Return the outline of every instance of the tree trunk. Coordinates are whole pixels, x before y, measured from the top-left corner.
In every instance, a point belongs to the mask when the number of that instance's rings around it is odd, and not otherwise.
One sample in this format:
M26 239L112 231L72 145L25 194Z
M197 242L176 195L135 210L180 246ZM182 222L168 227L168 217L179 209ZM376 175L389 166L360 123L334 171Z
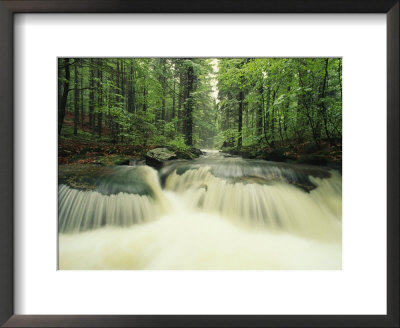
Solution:
M282 122L281 118L282 114L280 110L277 112L279 113L278 116L279 132L279 134L281 141L281 147L283 144L283 138L282 129L283 131L282 126Z
M231 94L229 91L227 94L228 102L229 103L225 105L225 110L226 120L225 125L227 131L230 127L230 108Z
M120 88L120 70L119 59L116 59L116 75L115 86L116 84L115 93L115 101L116 103L119 102L119 97L120 91L119 86Z
M78 73L78 69L79 59L75 59L74 66L74 135L77 135L77 128L79 121L79 92Z
M163 66L162 67L161 85L162 87L162 103L161 120L163 121L162 124L162 130L164 130L164 126L166 118L166 59L162 59L161 61Z
M265 110L264 125L264 138L268 145L271 147L273 146L273 143L270 142L268 136L270 124L269 123L270 115L269 111L270 99L270 87L268 87L267 96L266 106Z
M244 92L241 90L239 93L239 101L238 120L238 134L239 134L237 146L239 150L242 146L242 128L243 112L243 108Z
M121 100L119 101L125 101L125 82L124 66L124 62L122 59L120 62L120 72L121 76L120 81L120 95L123 97L119 99Z
M185 106L184 125L184 129L185 141L186 145L191 146L193 145L192 134L193 116L192 118L193 112L193 103L192 94L194 82L194 70L192 65L188 65L187 70L187 78Z
M298 142L303 142L305 124L303 116L303 114L305 110L305 102L304 89L303 91L304 85L304 80L305 76L303 67L307 64L301 59L299 59L298 62L298 85L300 90L298 95L297 102L296 125L296 130L298 138Z
M173 91L172 108L172 115L171 120L173 121L175 118L176 112L175 114L176 98L176 81L174 78L173 87ZM176 127L175 125L175 129L176 131Z
M128 91L128 112L133 113L131 112L135 112L135 93L134 66L133 68L134 62L131 62L130 65L129 77L128 82L129 80Z
M84 117L85 119L84 110L84 101L83 97L84 93L83 88L83 75L84 77L83 70L83 60L82 58L81 66L82 74L81 72L80 80L80 84L81 88L80 93L80 103L81 121L81 127L83 131L84 125Z
M179 87L178 106L178 122L177 129L178 133L183 133L183 117L184 115L182 105L184 99L183 99L185 95L185 77L182 68L180 68L179 79Z
M61 135L62 127L64 121L66 109L66 105L69 91L70 79L70 62L69 58L59 59L58 74L58 87L59 91L58 98L58 135ZM61 65L62 61L64 65L64 82L61 81ZM61 92L61 86L62 88L62 95Z
M249 136L249 108L248 104L244 104L245 112L245 118L246 132L244 138L245 141Z
M288 128L288 124L287 120L289 112L290 106L290 101L289 96L291 88L290 85L287 88L287 93L288 95L286 104L285 108L286 108L284 115L284 131L286 138L287 141L289 141L288 135L287 132Z
M271 122L271 128L270 126L271 134L271 144L274 145L275 137L275 126L276 116L274 103L279 89L279 85L275 91L273 91L272 102L271 101L272 105Z
M342 103L342 59L339 59L338 62L338 77L340 89L340 99Z
M326 89L327 82L328 76L328 72L329 58L326 58L325 63L325 72L321 94L320 102L321 106L321 110L324 124L324 128L326 135L326 136L329 141L330 145L334 145L334 143L330 135L330 133L328 129L327 114L327 110L325 101Z
M102 77L103 73L102 72L102 63L101 59L98 59L98 85L99 90L98 93L98 107L100 111L97 116L97 128L98 136L101 137L102 133L102 124L103 96Z
M121 97L122 89L119 87L122 85L120 85L122 78L121 76L120 61L119 59L116 59L116 78L115 85L116 83L115 98L115 106L119 106L118 105L121 101ZM111 115L110 119L110 123L111 135L113 144L115 144L117 140L117 136L118 126L116 122L115 121L114 115Z
M264 104L264 100L263 85L261 85L258 90L260 98L260 100L258 104L256 115L256 134L257 138L260 138L262 135L262 128L263 118Z
M147 108L147 93L146 84L144 80L143 93L143 112L146 112Z
M90 58L90 84L89 103L89 119L91 130L93 136L95 133L95 127L94 108L94 76L95 71L93 65L94 67L94 60Z

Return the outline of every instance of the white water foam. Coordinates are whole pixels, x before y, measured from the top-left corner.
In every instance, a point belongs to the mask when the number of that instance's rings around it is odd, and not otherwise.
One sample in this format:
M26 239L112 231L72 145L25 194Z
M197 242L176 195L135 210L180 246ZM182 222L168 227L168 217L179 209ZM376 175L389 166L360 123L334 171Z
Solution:
M213 269L341 269L341 243L337 241L324 242L291 235L285 232L275 232L251 230L244 230L216 215L196 212L182 205L182 198L168 191L166 195L173 205L174 209L173 214L166 215L155 221L126 228L114 227L106 227L96 230L74 234L61 234L59 238L59 269L114 269L118 270L127 269L192 269L196 270Z
M182 168L179 175L175 169L166 177L164 191L159 183L156 171L148 167L124 168L116 170L116 175L100 185L105 194L95 191L77 191L65 186L59 187L59 269L104 269L108 270L137 269L302 269L341 269L341 175L333 170L322 178L308 176L309 182L304 182L304 167L298 167L298 173L290 167L261 162L248 162L238 159L220 160L215 152L217 162L210 162L217 171L217 177L206 163ZM312 191L305 191L302 183L317 186ZM287 177L297 179L293 184L286 181ZM177 165L192 165L192 162L184 162ZM127 191L117 193L118 189Z
M205 166L195 170L189 170L179 176L175 171L169 176L166 182L166 189L174 191L182 195L183 202L191 207L205 212L219 215L244 227L250 226L272 230L283 230L322 240L341 240L341 178L339 173L332 171L330 179L323 179L310 177L311 181L319 187L308 193L290 184L274 183L270 185L251 183L230 183L223 179L216 177L211 173L209 168Z

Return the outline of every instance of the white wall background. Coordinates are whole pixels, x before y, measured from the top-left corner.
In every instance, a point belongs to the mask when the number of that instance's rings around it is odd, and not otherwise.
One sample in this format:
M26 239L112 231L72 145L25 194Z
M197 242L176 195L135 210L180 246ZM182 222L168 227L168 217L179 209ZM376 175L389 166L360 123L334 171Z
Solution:
M15 158L16 168L15 271L16 299L15 310L17 314L386 314L386 19L384 15L130 15L112 15L18 14L15 23ZM67 271L57 271L57 120L57 56L148 56L259 56L263 57L312 56L343 56L343 140L344 144L343 181L343 270L339 271Z

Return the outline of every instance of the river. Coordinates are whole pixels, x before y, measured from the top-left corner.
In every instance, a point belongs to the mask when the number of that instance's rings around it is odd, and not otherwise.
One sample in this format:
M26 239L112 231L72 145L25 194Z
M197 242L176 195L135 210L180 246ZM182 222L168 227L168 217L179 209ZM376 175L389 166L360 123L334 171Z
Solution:
M341 243L342 229L342 181L340 172L320 167L252 160L229 156L218 151L206 151L204 156L192 161L178 160L169 162L159 172L148 166L122 166L113 168L113 173L99 178L94 191L81 191L65 185L59 185L59 269L97 270L154 269L162 270L173 269L212 269L216 270L235 269L341 269L342 253Z

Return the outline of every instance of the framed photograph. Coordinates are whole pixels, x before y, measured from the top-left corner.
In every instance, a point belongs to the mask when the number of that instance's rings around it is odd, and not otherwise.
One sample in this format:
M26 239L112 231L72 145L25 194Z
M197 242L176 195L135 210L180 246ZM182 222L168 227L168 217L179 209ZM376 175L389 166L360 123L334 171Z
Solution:
M82 3L73 1L4 1L0 1L1 27L1 160L1 237L0 322L4 327L28 326L240 326L293 327L356 326L399 327L398 261L399 131L399 1L330 1L206 2L189 4L178 1L94 1Z

